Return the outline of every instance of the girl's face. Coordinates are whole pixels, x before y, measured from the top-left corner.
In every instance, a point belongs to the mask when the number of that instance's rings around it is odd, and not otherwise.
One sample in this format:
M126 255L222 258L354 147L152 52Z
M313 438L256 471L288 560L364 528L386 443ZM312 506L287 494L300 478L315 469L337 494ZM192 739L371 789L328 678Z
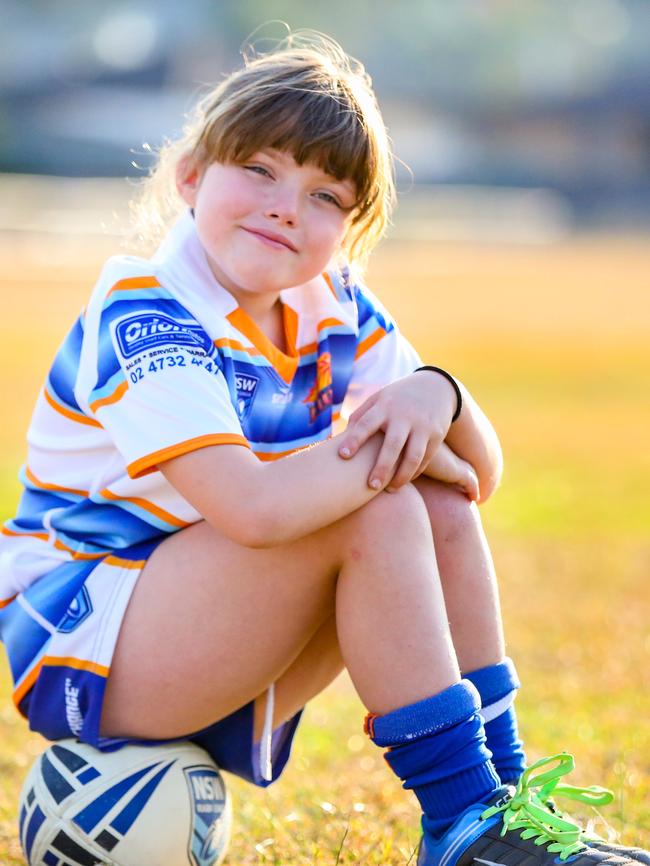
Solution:
M211 163L200 173L192 172L188 164L180 161L177 178L178 188L185 202L194 208L195 224L211 268L219 282L239 300L248 293L277 295L280 290L305 283L322 272L340 247L354 210L357 189L351 180L339 181L313 164L298 165L291 154L266 148L242 164Z

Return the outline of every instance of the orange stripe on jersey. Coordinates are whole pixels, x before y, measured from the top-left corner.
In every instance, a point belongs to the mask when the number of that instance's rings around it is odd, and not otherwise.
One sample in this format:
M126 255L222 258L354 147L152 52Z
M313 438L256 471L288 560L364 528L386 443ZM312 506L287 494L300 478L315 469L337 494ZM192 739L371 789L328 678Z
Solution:
M7 606L15 599L17 594L7 599L1 600L0 598L0 609L1 609Z
M107 297L114 292L121 291L135 290L136 289L161 287L161 285L155 276L150 275L148 276L144 276L128 278L121 280L114 284L107 294L106 297Z
M216 445L238 445L246 447L251 447L243 435L235 434L207 434L202 436L196 437L159 450L136 460L127 466L127 471L130 477L135 479L156 470L158 464L201 448Z
M299 359L295 346L295 338L297 331L297 315L292 309L291 313L287 313L286 304L283 313L284 328L289 353L285 354L276 346L250 317L239 306L225 317L238 331L246 336L260 351L286 383L291 383L296 371Z
M100 559L106 555L108 551L93 553L76 551L56 538L54 542L54 547L59 550L65 551L71 555L73 559L82 560L89 560ZM48 533L35 531L29 532L19 532L3 527L0 531L3 534L12 537L32 537L46 542L50 541Z
M111 404L119 401L128 387L127 381L125 380L117 387L113 393L105 397L99 399L90 404L91 411L95 412L103 406Z
M191 523L184 521L167 511L142 498L121 496L112 492L107 488L99 492L101 496L115 502L129 502L139 507L160 518L171 525L181 528L184 528L191 525Z
M146 563L146 559L138 560L129 560L114 555L110 555L104 560L104 564L111 565L134 570L143 568Z
M328 272L323 272L322 275L330 290L334 298L338 300L336 290L334 286L333 282Z
M378 327L375 331L358 345L355 357L355 361L359 358L388 333L386 330L380 327Z
M47 541L49 537L46 532L39 532L35 531L29 532L18 532L10 529L5 526L4 525L0 531L4 535L12 537L34 537L43 540Z
M333 318L327 318L320 321L317 328L319 333L326 328L344 325L344 323L337 319ZM314 342L303 346L299 350L299 354L302 356L318 351L318 342Z
M90 494L85 490L72 488L44 482L37 478L31 470L27 467L25 467L25 474L30 481L37 487L48 490L74 494L86 497Z
M214 345L218 348L226 347L245 352L251 355L262 355L262 352L257 348L253 346L246 346L241 342L227 338L219 338L214 341Z
M90 661L78 659L71 657L62 657L44 656L32 669L21 683L15 690L13 694L13 701L17 708L26 694L27 694L34 684L43 666L54 667L69 667L78 670L85 670L103 677L107 678L111 668Z
M101 428L102 425L97 421L83 414L62 406L53 399L45 387L44 389L44 395L46 400L51 407L60 414L76 422L90 426Z

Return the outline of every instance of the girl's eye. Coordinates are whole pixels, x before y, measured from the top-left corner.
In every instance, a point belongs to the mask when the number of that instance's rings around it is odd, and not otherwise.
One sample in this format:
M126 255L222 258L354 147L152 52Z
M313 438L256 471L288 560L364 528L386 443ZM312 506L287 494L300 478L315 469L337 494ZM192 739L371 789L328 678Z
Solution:
M315 194L323 200L332 203L340 208L342 206L339 202L334 196L329 193L324 192L320 192Z
M270 173L267 169L262 166L258 165L245 165L244 168L250 171L261 174L261 175L271 177Z

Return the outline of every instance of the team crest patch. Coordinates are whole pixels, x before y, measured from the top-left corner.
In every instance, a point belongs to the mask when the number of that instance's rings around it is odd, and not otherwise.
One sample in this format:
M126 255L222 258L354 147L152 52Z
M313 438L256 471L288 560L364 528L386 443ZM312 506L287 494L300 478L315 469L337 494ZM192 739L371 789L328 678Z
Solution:
M61 633L69 633L73 631L84 621L88 618L93 611L93 608L88 591L84 585L76 596L72 599L62 620L57 627L57 631Z
M247 374L235 374L235 385L237 393L237 409L240 420L247 414L251 407L256 390L260 380L259 377Z
M212 342L201 326L194 320L175 319L163 313L148 311L128 316L118 322L115 327L115 339L119 350L125 360L139 353L146 352L164 345L172 345L197 348L208 354L212 348Z
M192 799L192 827L189 848L190 861L197 866L209 866L215 862L228 841L228 823L220 820L226 805L226 793L223 781L215 771L207 766L198 766L184 771Z
M320 414L332 406L333 400L332 373L331 364L331 352L324 352L318 356L316 364L316 380L303 402L309 406L309 419L310 423L314 423Z

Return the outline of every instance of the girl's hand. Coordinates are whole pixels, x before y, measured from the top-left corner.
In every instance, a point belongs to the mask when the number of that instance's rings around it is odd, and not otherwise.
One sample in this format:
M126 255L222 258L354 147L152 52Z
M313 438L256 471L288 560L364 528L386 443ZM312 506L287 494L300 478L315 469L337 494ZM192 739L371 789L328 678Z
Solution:
M474 468L466 461L459 457L443 442L434 454L424 472L425 476L460 487L470 501L478 502L480 494L478 479Z
M390 384L374 394L351 415L339 449L339 455L345 459L353 457L364 442L378 431L384 432L384 440L376 461L369 475L368 485L377 491L389 485L394 490L409 482L423 472L446 437L456 405L456 394L451 384L442 376L430 371L420 371Z

